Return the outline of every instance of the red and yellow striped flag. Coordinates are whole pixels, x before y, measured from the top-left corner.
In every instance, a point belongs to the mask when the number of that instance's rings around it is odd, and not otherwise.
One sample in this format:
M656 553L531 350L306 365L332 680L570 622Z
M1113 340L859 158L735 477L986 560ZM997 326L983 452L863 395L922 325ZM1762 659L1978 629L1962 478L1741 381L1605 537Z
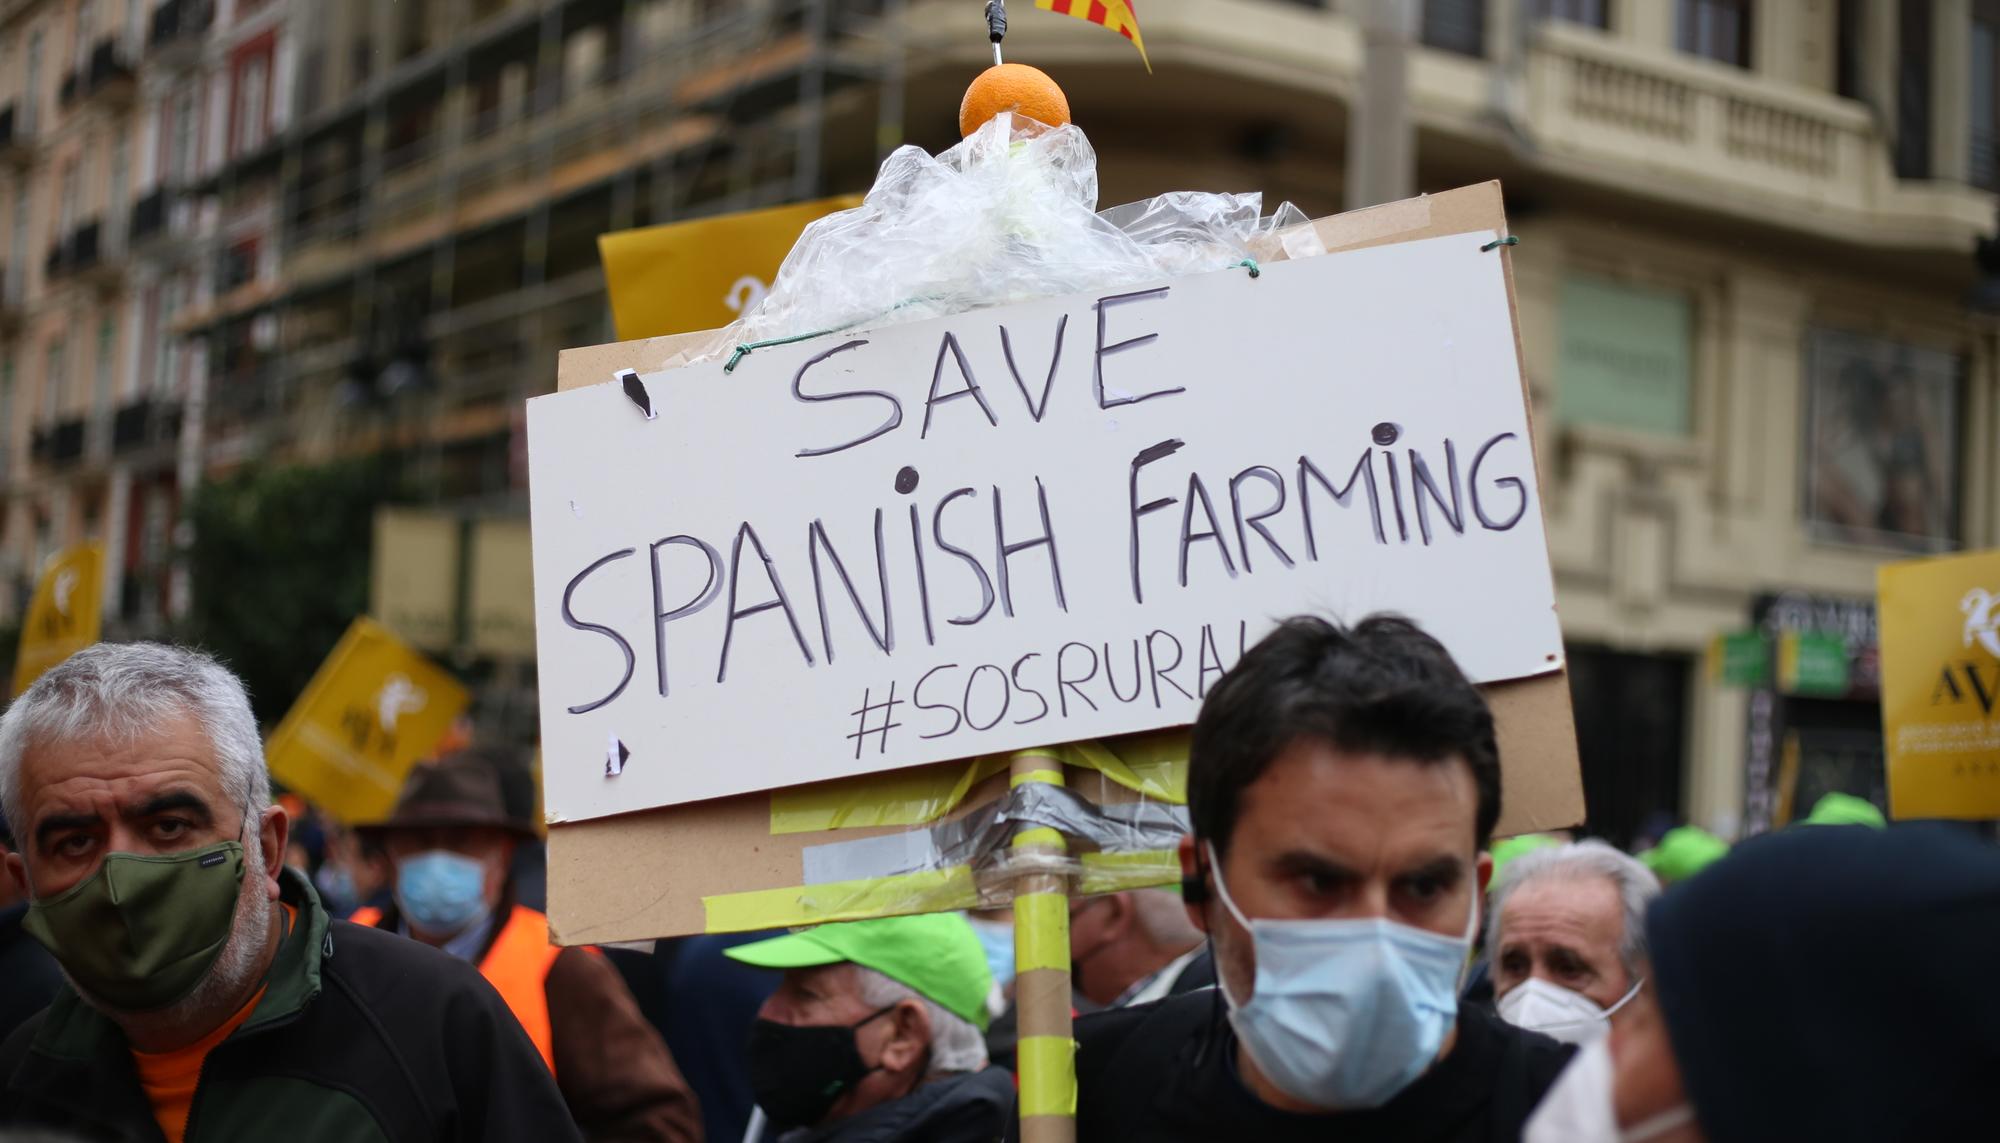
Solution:
M1035 0L1035 6L1041 9L1086 20L1120 33L1135 44L1149 73L1151 69L1137 17L1131 0Z

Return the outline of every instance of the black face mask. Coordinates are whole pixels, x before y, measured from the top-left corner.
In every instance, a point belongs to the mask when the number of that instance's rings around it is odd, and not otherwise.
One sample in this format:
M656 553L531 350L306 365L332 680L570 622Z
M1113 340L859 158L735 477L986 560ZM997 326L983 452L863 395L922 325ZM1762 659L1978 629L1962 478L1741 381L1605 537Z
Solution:
M757 1018L749 1035L749 1074L755 1099L777 1131L820 1124L838 1098L877 1068L864 1064L855 1037L855 1030L895 1009L894 1003L850 1025L790 1025Z

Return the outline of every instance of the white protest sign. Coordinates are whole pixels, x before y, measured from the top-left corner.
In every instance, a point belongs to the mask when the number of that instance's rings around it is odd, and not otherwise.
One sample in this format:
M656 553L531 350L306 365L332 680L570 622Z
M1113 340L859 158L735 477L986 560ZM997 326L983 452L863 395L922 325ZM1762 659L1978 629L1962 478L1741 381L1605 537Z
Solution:
M1475 682L1491 682L1557 671L1563 656L1501 257L1479 250L1492 233L1442 237L1172 281L1157 286L1047 300L761 348L727 374L720 361L642 377L653 420L614 382L529 402L532 528L546 798L551 821L571 821L979 754L1191 723L1208 688L1279 618L1307 611L1354 620L1376 610L1404 613L1441 639Z

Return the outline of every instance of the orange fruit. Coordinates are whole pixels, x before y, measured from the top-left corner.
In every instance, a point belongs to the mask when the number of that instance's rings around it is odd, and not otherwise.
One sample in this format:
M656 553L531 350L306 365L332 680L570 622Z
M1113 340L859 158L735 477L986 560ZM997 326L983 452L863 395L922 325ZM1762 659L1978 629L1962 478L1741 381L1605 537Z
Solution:
M959 114L961 136L969 136L1003 110L1051 126L1059 126L1071 122L1069 105L1065 94L1050 76L1035 67L1016 63L1002 63L988 68L975 78L963 97Z

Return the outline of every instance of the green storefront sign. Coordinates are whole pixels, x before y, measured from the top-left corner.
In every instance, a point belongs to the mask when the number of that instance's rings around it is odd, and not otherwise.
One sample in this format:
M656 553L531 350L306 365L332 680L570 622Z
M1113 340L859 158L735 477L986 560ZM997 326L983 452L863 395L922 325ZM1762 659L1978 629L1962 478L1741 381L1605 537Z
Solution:
M1781 636L1779 659L1779 689L1788 694L1809 697L1837 697L1845 695L1850 687L1850 660L1846 641L1838 635L1809 632L1789 632Z
M1709 650L1711 674L1721 685L1744 688L1758 688L1768 685L1771 671L1771 652L1769 640L1762 632L1751 630L1717 635L1712 642Z

